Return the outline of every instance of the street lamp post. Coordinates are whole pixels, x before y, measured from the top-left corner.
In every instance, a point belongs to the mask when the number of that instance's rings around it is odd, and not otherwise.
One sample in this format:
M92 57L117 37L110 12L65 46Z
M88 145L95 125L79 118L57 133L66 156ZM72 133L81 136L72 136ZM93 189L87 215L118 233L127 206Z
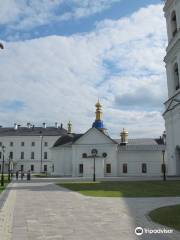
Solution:
M11 179L10 170L11 156L9 155L8 169L8 181L10 182Z
M91 153L93 157L94 161L93 172L93 180L95 183L96 179L96 169L95 160L98 153L97 149L92 149Z
M1 186L4 186L4 159L5 151L5 147L3 144L2 148L3 158L2 165L1 178Z
M163 181L166 181L166 170L165 157L165 150L162 150L163 160L162 168L163 176Z
M43 135L39 136L41 137L41 160L40 171L42 174L42 152L43 148L42 150L43 140Z

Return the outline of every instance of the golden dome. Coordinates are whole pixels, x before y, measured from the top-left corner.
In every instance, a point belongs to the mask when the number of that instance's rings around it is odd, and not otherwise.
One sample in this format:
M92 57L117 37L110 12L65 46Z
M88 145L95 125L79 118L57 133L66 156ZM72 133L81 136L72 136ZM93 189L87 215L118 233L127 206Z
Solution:
M98 101L95 106L97 108L102 108L102 106L99 101L99 98Z
M68 127L68 133L72 133L72 124L70 120L67 125Z
M124 127L123 130L121 133L124 134L128 134L128 132Z
M128 142L128 131L127 130L123 128L123 130L120 134L121 138L121 145L126 145Z

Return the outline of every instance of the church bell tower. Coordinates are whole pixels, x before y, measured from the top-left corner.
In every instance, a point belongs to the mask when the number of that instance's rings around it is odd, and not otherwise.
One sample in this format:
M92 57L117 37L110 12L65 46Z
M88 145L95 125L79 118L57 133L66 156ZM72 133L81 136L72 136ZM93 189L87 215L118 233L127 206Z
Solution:
M167 25L168 43L167 49L167 53L165 57L166 68L167 78L168 94L168 98L165 103L165 111L163 115L165 122L167 136L166 139L167 147L168 169L168 175L180 175L180 0L166 0L165 2L164 11Z

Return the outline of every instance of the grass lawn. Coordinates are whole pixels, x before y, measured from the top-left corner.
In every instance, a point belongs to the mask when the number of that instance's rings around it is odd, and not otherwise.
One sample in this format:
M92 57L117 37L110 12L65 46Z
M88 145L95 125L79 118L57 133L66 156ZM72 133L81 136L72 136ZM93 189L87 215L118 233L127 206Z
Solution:
M58 185L80 193L88 196L103 197L157 197L176 196L180 196L180 181L165 181L167 182L159 181L151 181L119 182L107 181L103 181L101 182L83 182L59 183Z
M160 224L168 226L180 231L180 205L175 205L177 206L171 206L159 208L155 210L151 211L149 215L151 219L155 222L160 223Z
M38 174L32 174L32 176L39 178L45 178L49 176L47 173L40 173Z

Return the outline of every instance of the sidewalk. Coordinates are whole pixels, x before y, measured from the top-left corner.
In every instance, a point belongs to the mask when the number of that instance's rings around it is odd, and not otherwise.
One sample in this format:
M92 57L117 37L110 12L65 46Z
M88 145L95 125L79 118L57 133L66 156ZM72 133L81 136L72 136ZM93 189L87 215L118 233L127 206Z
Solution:
M13 188L13 183L10 183L7 188L0 196L0 239L3 240L10 240L11 238L12 232L13 220L14 208L16 200L16 190L11 190L9 189Z
M180 240L180 232L175 232L170 235L149 235L145 234L138 238L133 231L138 226L149 228L163 228L163 226L153 223L146 217L147 213L153 209L163 206L169 205L180 204L180 197L152 198L110 198L87 197L60 187L51 182L33 181L29 182L20 180L11 184L8 188L10 191L7 199L0 213L0 240L93 240L168 240Z

